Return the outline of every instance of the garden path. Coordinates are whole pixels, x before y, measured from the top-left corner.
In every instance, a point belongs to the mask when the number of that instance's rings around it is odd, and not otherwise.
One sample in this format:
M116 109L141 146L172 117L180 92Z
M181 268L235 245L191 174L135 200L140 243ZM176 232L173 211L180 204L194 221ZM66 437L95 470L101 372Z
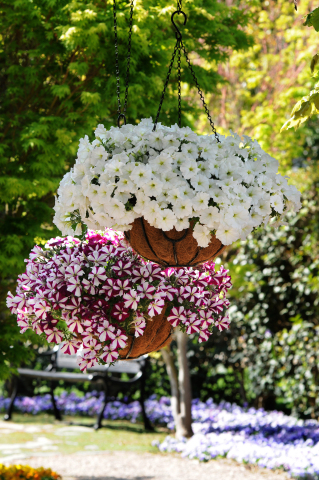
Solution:
M86 452L68 455L57 455L33 457L29 458L27 462L32 467L44 467L51 468L61 474L64 480L221 480L288 480L287 474L278 471L274 472L256 467L239 464L234 461L223 459L202 463L196 460L184 459L175 454L162 454L140 453L125 451L105 452L98 453Z

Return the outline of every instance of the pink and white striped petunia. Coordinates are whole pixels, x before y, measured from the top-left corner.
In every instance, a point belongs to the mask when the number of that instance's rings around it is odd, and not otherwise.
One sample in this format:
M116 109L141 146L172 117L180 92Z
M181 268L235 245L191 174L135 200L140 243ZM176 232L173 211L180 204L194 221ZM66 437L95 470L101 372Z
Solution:
M81 320L75 317L76 318L72 318L66 321L69 329L72 333L82 333L84 330Z
M118 329L115 335L115 337L111 344L110 343L110 348L111 350L115 350L119 348L124 348L127 344L128 337L125 334L122 330Z
M114 289L114 285L116 284L116 280L111 278L108 278L101 288L100 290L100 294L103 295L105 295L105 299L108 300L117 295L116 291Z
M185 308L182 306L180 307L173 307L170 314L167 318L167 319L172 326L174 327L178 326L182 321L183 324L186 320L185 312Z
M135 337L143 336L146 325L146 322L144 318L139 316L138 319L133 322L133 325L135 329Z
M115 295L123 296L125 293L131 290L131 284L129 280L128 279L124 280L121 280L119 279L115 281L113 288Z
M14 298L11 292L9 292L7 298L6 304L7 306L13 314L17 313L17 309L22 309L26 304L26 299L24 295L22 294L17 294Z
M46 329L45 332L47 340L50 343L54 343L58 344L62 342L63 338L63 332L60 331L57 327L53 327L53 328Z
M112 346L106 346L103 348L103 352L101 356L102 360L106 363L111 363L115 361L119 356L118 352L115 350L110 347Z
M79 264L71 264L73 265L69 265L65 270L65 278L76 277L84 275L84 271L81 269L81 265Z
M148 263L141 270L142 275L144 279L151 283L152 282L156 280L161 280L162 278L162 272L161 268L154 264Z
M186 332L187 334L198 333L200 330L201 325L201 321L195 316L196 317L192 319L188 322L187 323L187 327Z
M50 311L50 305L44 300L39 300L34 303L34 312L38 319L45 319L47 315L47 312Z
M173 301L176 294L177 292L178 294L178 289L172 286L168 285L166 285L162 283L163 284L159 284L157 288L157 294L160 294L163 300Z
M131 275L132 271L132 264L129 260L125 261L120 260L115 263L115 264L112 268L118 277L128 276Z
M104 321L102 325L98 327L99 336L99 340L102 342L104 342L107 340L114 340L115 336L115 332L116 330L114 326L112 325L106 320L107 321Z
M199 343L206 342L209 338L210 334L211 335L209 331L207 330L200 330L199 335L198 341Z
M138 306L138 301L139 303L140 298L135 290L131 289L129 293L125 293L123 296L124 301L124 305L126 308L130 308L134 310L136 310Z
M75 296L80 297L82 292L81 280L79 277L75 276L76 277L72 277L68 278L68 283L67 290L74 294Z
M99 286L100 284L106 280L107 276L105 273L105 269L102 267L94 267L91 269L91 273L88 276L89 281L91 279L93 283L95 286Z
M32 321L32 328L35 333L39 335L40 335L45 331L45 327L47 329L49 328L48 325L45 320L43 321L37 320L39 319L35 319L33 320Z
M138 294L141 299L145 298L152 299L153 295L156 290L154 286L150 285L148 282L144 281L142 281L142 282L139 286L138 284L137 290Z
M24 333L30 328L29 323L27 317L26 317L22 314L21 316L20 313L17 317L17 321L19 328L20 326L21 332L22 333Z
M223 311L224 305L224 299L219 298L219 296L216 296L209 302L208 303L209 308L215 312L216 313L220 313Z
M148 307L148 315L152 317L153 317L160 314L162 311L165 304L164 300L160 299L157 299L150 303Z
M119 302L113 306L113 308L111 312L111 316L115 318L116 320L121 322L126 320L129 317L130 313L129 309L125 307L125 306L124 302Z
M221 331L225 330L229 328L230 322L228 317L219 317L215 322L215 326L217 327L219 331Z
M94 251L90 253L87 258L88 260L89 261L94 263L94 266L103 266L107 265L107 256L104 252L100 251Z
M66 341L62 344L61 351L63 353L70 355L74 355L79 349L81 345L81 342L75 339L71 339L73 340Z
M96 360L95 359L91 359L85 358L79 356L77 360L79 367L82 372L86 372L87 369L91 368L96 364Z
M213 316L213 312L209 310L205 309L207 310L200 310L199 314L202 322L206 321L208 325L209 324L213 324L215 320Z
M86 358L94 358L98 355L97 354L101 349L102 345L95 339L94 339L90 342L89 346L87 343L84 347L83 345L82 354L85 359Z
M92 283L92 281L90 281L84 278L81 283L82 283L82 285L83 289L91 295L95 295L96 293L96 288Z

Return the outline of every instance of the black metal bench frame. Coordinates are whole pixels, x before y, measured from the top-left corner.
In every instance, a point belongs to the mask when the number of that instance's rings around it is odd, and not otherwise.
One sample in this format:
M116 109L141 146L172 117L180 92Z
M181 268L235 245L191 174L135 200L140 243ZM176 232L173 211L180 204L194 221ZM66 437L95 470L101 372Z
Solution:
M13 387L9 406L4 417L5 422L11 420L15 401L19 391L19 378L45 380L50 382L50 392L55 420L62 420L62 416L60 411L57 406L54 396L54 382L61 380L72 383L83 382L89 381L91 383L102 383L104 388L104 400L101 408L98 414L97 420L94 426L96 430L102 427L102 423L104 411L108 402L108 392L110 384L118 384L127 385L139 382L140 390L140 398L139 400L141 407L144 426L146 430L154 430L147 416L144 403L145 395L145 374L147 359L146 357L139 359L140 367L139 371L132 378L125 380L110 375L112 368L105 368L104 371L98 371L90 373L80 373L64 372L58 371L57 362L57 358L58 348L41 354L51 356L51 364L44 370L38 370L23 368L18 368L18 376L13 377ZM117 373L121 373L121 369L117 366ZM127 373L124 368L122 373Z

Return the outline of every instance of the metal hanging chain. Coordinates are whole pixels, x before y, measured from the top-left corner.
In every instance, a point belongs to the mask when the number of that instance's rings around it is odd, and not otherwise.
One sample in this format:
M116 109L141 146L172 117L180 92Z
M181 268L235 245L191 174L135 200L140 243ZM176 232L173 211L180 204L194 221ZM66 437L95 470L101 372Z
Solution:
M125 90L123 112L122 111L122 107L120 95L120 80L119 63L118 40L117 24L116 5L116 0L113 0L113 10L114 28L115 50L115 67L117 83L117 89L118 111L117 109L118 117L118 127L120 127L120 120L123 119L126 126L126 112L128 100L129 78L130 65L131 57L131 42L132 34L133 18L134 4L134 0L131 0L130 12L129 25L128 44L127 55L127 64L125 80Z
M158 121L161 110L165 95L166 89L168 85L171 72L174 62L175 57L178 49L178 44L176 43L169 67L166 79L161 97L158 110L157 113L153 128L153 132L154 130L155 132Z
M181 51L183 51L187 64L190 69L193 79L197 89L210 124L215 137L218 143L220 142L214 123L212 119L196 76L190 61L185 47L182 40L182 34L177 26L174 21L174 16L181 14L184 16L184 20L183 25L186 25L187 15L182 10L182 0L177 0L177 10L172 14L171 19L173 25L175 29L176 38L176 42L173 53L168 72L161 97L159 106L154 125L153 130L155 132L158 121L164 99L170 76L171 72L174 62L177 51L178 51L178 68L178 118L179 126L181 126Z
M178 125L181 129L181 43L179 40L178 47L177 61L178 67L177 65L178 79Z
M202 102L203 106L205 110L210 124L215 137L218 143L220 143L220 141L217 133L216 128L212 119L206 103L203 94L201 90L197 79L195 73L193 69L186 50L182 40L181 40L180 44L190 70L195 84Z

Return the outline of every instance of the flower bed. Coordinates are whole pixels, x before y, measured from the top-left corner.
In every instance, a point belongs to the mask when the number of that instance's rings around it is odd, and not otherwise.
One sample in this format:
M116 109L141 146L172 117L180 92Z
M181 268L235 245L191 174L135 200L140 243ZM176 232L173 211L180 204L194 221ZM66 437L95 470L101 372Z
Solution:
M7 467L1 464L0 465L0 480L61 480L61 476L54 472L50 469L40 468L35 469L31 467L27 466L16 465Z
M162 269L154 263L145 261L124 244L122 235L108 228L103 235L92 231L88 232L82 241L72 237L51 239L43 248L36 246L30 253L25 273L19 276L16 295L8 294L7 304L12 313L16 314L22 333L31 328L39 335L44 334L49 343L63 344L62 351L68 354L74 354L80 351L79 364L82 372L98 363L111 363L120 358L134 358L162 347L170 340L173 328L179 328L188 334L198 333L200 342L206 341L212 333L214 326L221 330L228 328L229 322L226 311L229 304L225 294L231 286L230 278L223 266L216 272L212 263L204 265L197 270L192 268Z
M236 405L224 402L218 405L209 400L205 403L194 399L192 408L194 436L188 440L177 440L172 437L167 437L163 444L157 443L159 450L168 452L172 451L181 453L183 457L197 458L203 462L214 458L223 457L272 469L281 468L287 471L291 476L309 478L319 478L319 423L315 421L304 421L277 411L267 412L262 409L243 408ZM95 415L100 407L104 395L93 392L81 398L73 393L69 394L65 393L57 397L58 406L65 414L84 415ZM170 406L170 399L165 397L158 399L153 395L146 402L146 410L150 420L156 424L164 425L173 430L174 424ZM104 418L112 420L127 420L134 422L141 419L141 410L138 401L127 404L117 400L110 402L105 409ZM35 414L52 409L49 395L30 398L24 397L17 399L16 406L19 411ZM4 410L10 400L2 397L0 401L0 410Z

